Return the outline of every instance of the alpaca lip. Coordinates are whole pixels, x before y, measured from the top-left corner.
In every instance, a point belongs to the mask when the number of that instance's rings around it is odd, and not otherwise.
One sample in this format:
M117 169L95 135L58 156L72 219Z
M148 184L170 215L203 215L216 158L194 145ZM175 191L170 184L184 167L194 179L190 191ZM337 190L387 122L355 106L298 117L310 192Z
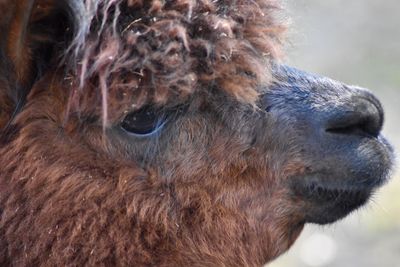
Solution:
M296 201L300 200L305 208L304 212L305 221L310 223L325 224L334 222L344 217L366 203L374 191L380 184L370 185L359 185L357 186L348 182L342 182L342 184L334 183L326 179L323 180L319 175L306 175L308 176L297 177L292 180L292 187L293 197Z
M368 198L372 191L372 188L363 188L361 189L341 187L333 187L320 184L312 183L309 185L307 185L302 188L301 191L298 191L305 199L311 202L316 202L320 204L324 202L327 202L331 204L335 204L335 202L339 202L343 199L348 200L352 200L356 201Z

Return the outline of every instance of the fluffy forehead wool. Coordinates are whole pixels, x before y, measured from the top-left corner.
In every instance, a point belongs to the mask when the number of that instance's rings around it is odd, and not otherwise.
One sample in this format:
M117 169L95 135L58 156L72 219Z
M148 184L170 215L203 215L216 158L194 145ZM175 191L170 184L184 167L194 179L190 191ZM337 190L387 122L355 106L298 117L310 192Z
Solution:
M102 92L103 113L107 114L107 104L108 94L118 91L130 92L135 95L136 107L148 102L163 104L171 99L184 98L201 88L218 88L246 103L254 103L258 96L256 88L259 84L269 82L268 61L279 56L281 34L285 28L276 18L276 12L279 8L278 3L271 0L98 0L74 0L69 3L76 23L73 42L68 54L70 70L74 70L81 91L97 88Z

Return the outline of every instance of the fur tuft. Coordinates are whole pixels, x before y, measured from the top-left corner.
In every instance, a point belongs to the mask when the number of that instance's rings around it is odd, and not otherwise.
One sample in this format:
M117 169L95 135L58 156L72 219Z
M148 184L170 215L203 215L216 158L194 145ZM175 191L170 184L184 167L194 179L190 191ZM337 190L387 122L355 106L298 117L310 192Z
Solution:
M72 1L71 8L79 12L74 14L76 23L73 41L67 55L69 68L75 77L79 77L79 94L100 95L95 92L87 92L88 88L95 88L101 92L103 122L107 121L108 108L107 97L110 91L127 91L134 95L135 107L139 107L147 103L161 105L172 99L184 99L198 89L220 89L244 103L254 104L258 97L256 87L261 83L268 83L270 78L268 71L269 60L279 57L281 40L284 27L275 17L276 12L279 8L278 4L270 0L237 0L233 1L185 0L164 1L122 0L88 0L84 1Z

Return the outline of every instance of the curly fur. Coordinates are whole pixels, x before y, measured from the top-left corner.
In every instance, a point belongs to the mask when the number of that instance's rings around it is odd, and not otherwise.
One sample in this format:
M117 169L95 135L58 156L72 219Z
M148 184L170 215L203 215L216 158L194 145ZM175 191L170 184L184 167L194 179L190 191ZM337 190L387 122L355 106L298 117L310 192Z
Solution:
M257 86L267 83L270 78L266 66L268 60L276 58L280 53L281 34L284 29L283 23L276 22L275 12L278 8L277 3L272 1L196 1L190 0L168 1L94 1L74 2L75 10L80 11L69 55L73 59L68 61L70 69L75 70L74 76L79 78L79 87L88 88L87 83L101 90L104 121L107 121L109 104L107 100L109 91L126 91L130 94L134 94L135 104L138 108L149 101L161 105L167 103L169 99L178 97L184 99L200 88L217 88L244 102L254 104L258 97Z

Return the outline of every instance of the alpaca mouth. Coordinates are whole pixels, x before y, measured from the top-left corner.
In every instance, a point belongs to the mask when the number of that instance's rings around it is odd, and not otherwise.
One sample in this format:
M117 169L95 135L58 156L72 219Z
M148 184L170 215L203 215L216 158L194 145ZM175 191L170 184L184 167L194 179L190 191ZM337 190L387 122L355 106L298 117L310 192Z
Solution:
M384 182L380 182L374 185L364 185L354 186L354 184L346 184L346 181L341 185L327 181L320 181L316 182L315 176L310 176L303 178L301 183L298 179L294 179L292 186L293 197L297 202L300 200L304 208L304 220L309 223L324 224L329 224L341 219L353 211L366 204L370 197L378 186Z
M331 157L329 155L325 158L316 160L312 171L289 178L294 203L298 203L301 208L301 212L305 222L321 224L325 224L332 223L341 219L367 202L372 194L381 186L388 181L389 176L393 162L393 149L381 135L377 137L361 137L352 135L344 137L341 144L336 146L338 149L336 155ZM318 151L323 155L324 151Z
M367 203L373 191L372 189L352 189L337 187L339 188L328 188L318 185L310 185L305 191L305 196L310 204L310 215L306 216L306 221L314 223L323 224L330 223L340 219ZM315 214L323 214L323 216L315 216Z
M335 188L330 188L319 185L313 183L307 187L304 191L304 196L309 200L315 202L322 203L324 202L335 203L343 199L348 201L355 202L361 201L368 197L372 190L364 189L365 190L343 188L339 187Z

